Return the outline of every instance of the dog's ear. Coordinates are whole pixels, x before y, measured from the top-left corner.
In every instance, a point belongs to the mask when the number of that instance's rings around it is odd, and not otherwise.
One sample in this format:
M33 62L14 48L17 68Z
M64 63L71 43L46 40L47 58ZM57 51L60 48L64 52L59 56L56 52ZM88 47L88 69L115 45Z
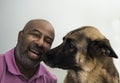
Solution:
M91 57L94 57L95 55L100 56L100 55L104 56L115 57L113 58L118 58L118 57L112 48L108 39L105 39L101 40L95 40L93 41L91 40L88 45L88 52Z

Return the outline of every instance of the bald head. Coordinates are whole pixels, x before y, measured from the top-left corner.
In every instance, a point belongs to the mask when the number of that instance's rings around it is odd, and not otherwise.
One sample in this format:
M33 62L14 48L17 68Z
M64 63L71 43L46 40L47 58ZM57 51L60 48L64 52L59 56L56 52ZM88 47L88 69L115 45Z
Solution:
M54 39L55 33L54 29L51 23L48 21L44 19L35 19L31 20L27 23L23 29L23 32L26 32L36 28L41 29L47 31L51 32L49 34L48 32L49 36L51 36L52 39ZM46 33L47 33L47 32L46 31Z
M24 31L25 31L32 28L36 27L50 29L53 33L54 35L54 29L52 25L49 21L42 19L32 19L34 20L30 20L25 26L23 30Z

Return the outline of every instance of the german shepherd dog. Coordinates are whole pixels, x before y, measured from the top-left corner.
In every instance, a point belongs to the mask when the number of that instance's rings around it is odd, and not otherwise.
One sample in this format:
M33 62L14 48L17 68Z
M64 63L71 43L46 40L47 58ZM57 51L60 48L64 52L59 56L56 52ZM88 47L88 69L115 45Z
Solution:
M45 56L44 57L44 62L49 66L55 68L60 68L68 70L68 72L64 81L64 83L120 83L119 76L117 69L116 69L112 58L118 58L118 57L115 52L112 48L108 39L103 35L101 33L98 29L92 26L84 26L80 28L79 28L68 33L63 39L63 43L47 52Z

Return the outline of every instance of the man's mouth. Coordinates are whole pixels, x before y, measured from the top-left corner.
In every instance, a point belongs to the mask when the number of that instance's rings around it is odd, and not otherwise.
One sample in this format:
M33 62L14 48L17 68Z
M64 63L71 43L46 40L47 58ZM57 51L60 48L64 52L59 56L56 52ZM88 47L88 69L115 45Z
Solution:
M37 60L40 59L43 54L43 53L37 50L33 49L30 48L28 51L28 57L33 60Z
M30 51L39 56L40 54L38 51L31 49L30 50Z

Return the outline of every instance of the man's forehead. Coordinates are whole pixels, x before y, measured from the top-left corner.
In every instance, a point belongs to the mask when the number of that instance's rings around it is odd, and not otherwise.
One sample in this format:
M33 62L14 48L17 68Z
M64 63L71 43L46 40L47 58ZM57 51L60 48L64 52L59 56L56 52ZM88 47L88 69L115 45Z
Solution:
M45 25L43 26L47 25L52 26L50 22L46 20L42 19L36 19L32 20L28 21L29 22L25 25L24 30L25 30L31 27L32 28L31 26L39 26L37 25L41 26Z

